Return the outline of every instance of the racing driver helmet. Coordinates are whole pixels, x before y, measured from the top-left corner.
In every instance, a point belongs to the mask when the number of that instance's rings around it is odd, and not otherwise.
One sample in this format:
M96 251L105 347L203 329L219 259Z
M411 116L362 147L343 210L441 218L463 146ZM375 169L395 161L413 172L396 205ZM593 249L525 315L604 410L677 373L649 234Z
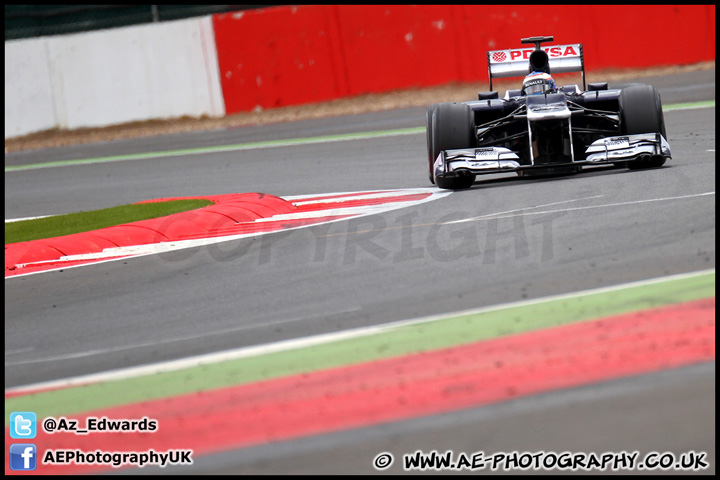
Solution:
M548 73L540 72L532 72L524 78L522 89L522 95L534 95L544 93L550 93L555 91L556 87L554 80Z

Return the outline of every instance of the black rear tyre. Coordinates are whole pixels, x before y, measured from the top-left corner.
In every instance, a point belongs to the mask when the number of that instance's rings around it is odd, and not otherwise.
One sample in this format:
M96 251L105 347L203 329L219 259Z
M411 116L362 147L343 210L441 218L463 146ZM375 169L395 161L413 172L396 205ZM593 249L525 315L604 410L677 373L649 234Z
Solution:
M475 182L475 175L469 173L463 176L451 177L434 177L434 161L442 150L473 148L477 146L473 113L471 108L467 104L453 102L436 104L430 107L427 116L428 129L429 175L438 187L446 189L458 189L469 188Z
M619 103L622 126L622 133L627 134L658 133L667 139L660 95L652 85L634 84L623 89L620 94ZM654 157L649 159L626 162L629 169L655 168L663 165L667 159L663 157Z

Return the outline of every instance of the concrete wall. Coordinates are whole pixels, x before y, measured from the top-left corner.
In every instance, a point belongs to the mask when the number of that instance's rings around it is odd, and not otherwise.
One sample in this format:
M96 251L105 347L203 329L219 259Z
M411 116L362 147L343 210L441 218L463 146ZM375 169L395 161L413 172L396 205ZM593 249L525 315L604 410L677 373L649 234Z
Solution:
M211 17L201 18L68 35L5 42L5 138L51 128L70 129L103 126L140 120L170 118L182 116L222 116L225 112L218 76L217 60Z
M16 136L36 131L55 128L57 124L53 102L52 83L47 53L47 41L43 39L30 39L22 41L5 42L5 138Z

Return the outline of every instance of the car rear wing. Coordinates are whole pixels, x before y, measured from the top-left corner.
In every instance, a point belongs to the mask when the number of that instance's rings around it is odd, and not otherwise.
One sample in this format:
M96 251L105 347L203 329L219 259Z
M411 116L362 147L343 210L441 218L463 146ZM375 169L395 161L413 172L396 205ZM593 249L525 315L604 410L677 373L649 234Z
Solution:
M552 40L552 37L534 37L527 39L523 39L523 43L535 43L535 48L527 48L487 51L489 74L490 92L493 88L492 83L494 78L517 77L528 75L533 69L530 62L532 51L541 50L547 54L547 64L545 68L548 73L582 72L583 91L586 89L583 51L582 44L559 45L549 46L540 46L540 41L547 39Z

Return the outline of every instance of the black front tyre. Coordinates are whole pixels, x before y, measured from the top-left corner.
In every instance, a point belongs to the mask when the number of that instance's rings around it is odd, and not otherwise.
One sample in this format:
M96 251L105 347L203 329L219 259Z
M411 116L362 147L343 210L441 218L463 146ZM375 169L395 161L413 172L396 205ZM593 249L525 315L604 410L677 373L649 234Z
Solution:
M432 184L435 184L435 181L433 173L433 168L434 162L436 157L433 157L433 153L434 151L433 147L432 134L434 127L434 123L433 119L434 113L437 109L439 104L432 104L428 109L426 113L426 135L428 156L429 166L429 179Z
M427 135L429 159L429 175L437 186L444 189L460 189L469 188L475 182L475 175L470 173L461 176L439 177L434 177L434 162L441 151L454 149L473 148L477 147L473 112L467 104L453 102L436 104L430 107L427 114Z
M439 188L451 190L457 190L470 188L474 184L476 177L474 174L466 174L466 175L454 177L436 177L436 183Z
M621 91L619 99L620 112L623 134L659 133L667 139L660 95L652 85L632 84ZM632 169L654 168L662 166L666 161L665 157L652 157L652 158L627 162L627 168Z

